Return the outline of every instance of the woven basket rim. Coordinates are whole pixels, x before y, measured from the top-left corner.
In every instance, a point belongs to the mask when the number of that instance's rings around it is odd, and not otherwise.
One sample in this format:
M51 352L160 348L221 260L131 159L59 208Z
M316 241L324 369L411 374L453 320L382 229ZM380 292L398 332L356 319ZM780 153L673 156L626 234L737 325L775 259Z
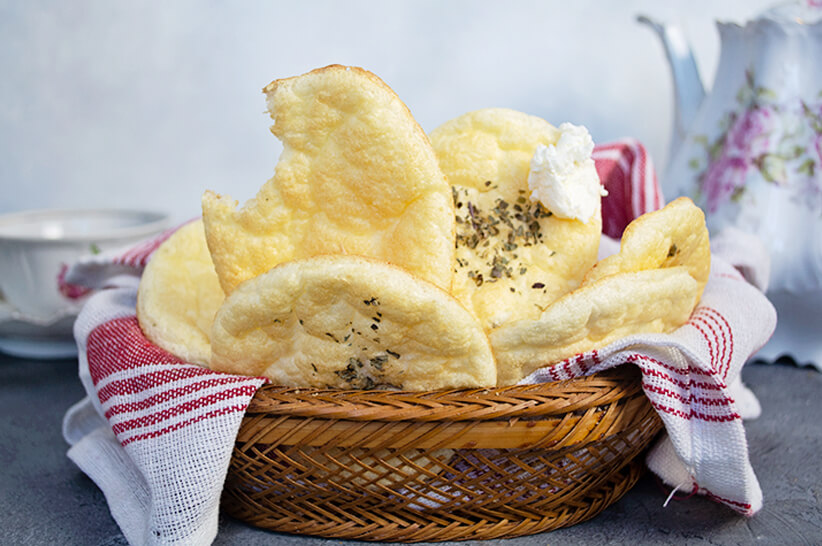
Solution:
M265 384L257 392L248 407L247 415L274 413L278 415L297 417L317 417L363 421L379 420L384 421L446 421L504 419L515 417L538 417L559 416L585 410L590 407L635 396L641 391L640 372L633 366L621 366L587 376L555 382L512 386L415 392L380 390L350 390L299 388Z

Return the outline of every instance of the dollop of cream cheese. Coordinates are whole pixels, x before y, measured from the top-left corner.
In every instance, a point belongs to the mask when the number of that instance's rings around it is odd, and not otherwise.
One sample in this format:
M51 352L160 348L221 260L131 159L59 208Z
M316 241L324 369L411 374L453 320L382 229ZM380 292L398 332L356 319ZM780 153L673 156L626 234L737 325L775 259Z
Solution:
M578 220L586 224L598 209L601 197L608 194L601 184L592 157L594 143L586 127L564 122L559 128L560 136L556 144L547 146L540 144L535 151L531 161L528 182L531 200L540 202L557 217Z

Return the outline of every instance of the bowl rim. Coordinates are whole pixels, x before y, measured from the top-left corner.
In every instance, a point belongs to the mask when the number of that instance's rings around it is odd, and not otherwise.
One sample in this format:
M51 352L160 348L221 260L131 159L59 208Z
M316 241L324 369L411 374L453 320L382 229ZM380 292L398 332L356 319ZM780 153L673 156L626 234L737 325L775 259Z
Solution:
M0 214L0 241L8 241L34 243L86 242L109 241L125 238L132 238L151 235L168 227L170 217L168 213L156 210L121 208L51 208L47 209L32 209ZM80 217L87 217L120 218L125 216L134 218L140 222L133 225L114 227L96 233L70 234L53 237L31 234L24 234L4 233L2 228L22 221L33 222L48 220L62 220Z

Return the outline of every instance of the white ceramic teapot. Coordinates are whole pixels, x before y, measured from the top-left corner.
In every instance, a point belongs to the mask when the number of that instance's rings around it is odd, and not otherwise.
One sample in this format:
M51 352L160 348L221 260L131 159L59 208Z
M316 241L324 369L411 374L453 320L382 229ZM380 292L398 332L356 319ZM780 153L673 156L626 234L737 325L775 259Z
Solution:
M744 25L717 23L721 41L720 57L712 90L706 95L687 41L676 27L657 23L641 16L639 20L656 30L664 44L674 79L676 111L669 161L662 178L666 198L688 195L703 208L712 234L729 225L759 236L771 256L771 279L768 295L778 308L780 325L762 356L772 358L788 353L803 363L811 362L822 369L822 1L781 4Z

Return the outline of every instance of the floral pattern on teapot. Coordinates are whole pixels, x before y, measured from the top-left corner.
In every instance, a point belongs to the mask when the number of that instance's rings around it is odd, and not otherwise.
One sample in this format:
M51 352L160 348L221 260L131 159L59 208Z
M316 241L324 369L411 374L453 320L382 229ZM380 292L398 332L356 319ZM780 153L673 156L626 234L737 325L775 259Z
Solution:
M690 158L689 167L699 172L697 198L709 212L715 212L728 202L737 202L745 194L748 174L754 172L766 181L786 189L795 201L822 215L822 92L817 94L818 101L812 104L800 99L780 101L772 90L757 84L753 68L746 71L745 82L736 95L737 108L727 113L719 122L719 135L712 141L705 135L693 135L693 139L704 152L703 156ZM808 147L807 142L813 142L813 147Z

